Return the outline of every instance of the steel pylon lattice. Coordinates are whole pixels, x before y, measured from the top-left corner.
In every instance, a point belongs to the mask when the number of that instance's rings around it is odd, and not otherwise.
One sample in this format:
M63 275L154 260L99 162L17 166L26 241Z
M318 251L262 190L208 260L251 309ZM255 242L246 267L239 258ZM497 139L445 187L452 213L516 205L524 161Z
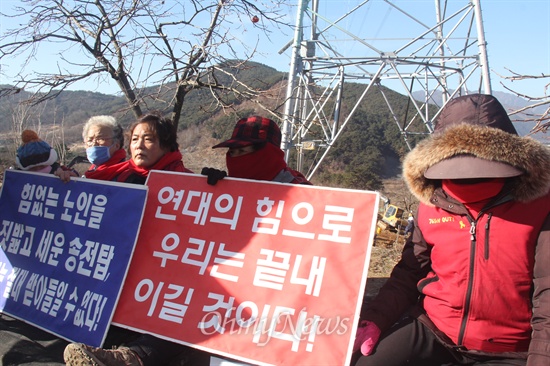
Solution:
M291 148L297 151L297 168L311 178L369 91L375 89L382 93L388 109L398 127L409 149L413 148L410 137L419 133L428 134L433 132L433 122L446 102L455 96L475 92L492 94L480 0L436 0L432 3L413 0L371 0L349 1L298 0L294 38L279 53L291 52L290 67L282 129L282 147L288 159ZM381 85L408 97L415 112L404 121L399 121ZM360 83L363 91L344 117L341 112L342 98L346 91L346 83ZM302 167L303 150L317 150L319 157L311 167ZM425 130L414 132L408 128L420 117ZM309 133L313 125L320 127L323 137L312 137ZM428 109L428 104L437 106Z

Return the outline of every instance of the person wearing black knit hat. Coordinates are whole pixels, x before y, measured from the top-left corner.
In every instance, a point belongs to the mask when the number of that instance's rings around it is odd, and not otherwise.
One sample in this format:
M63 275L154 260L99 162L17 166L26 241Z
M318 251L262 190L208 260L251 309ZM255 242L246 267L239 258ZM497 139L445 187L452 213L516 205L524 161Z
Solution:
M403 175L410 191L420 200L413 233L407 240L400 260L375 299L367 304L363 311L354 346L356 366L387 365L495 365L541 366L550 364L550 202L550 150L532 138L519 136L501 104L491 95L475 94L452 99L442 110L432 136L420 142L404 159Z

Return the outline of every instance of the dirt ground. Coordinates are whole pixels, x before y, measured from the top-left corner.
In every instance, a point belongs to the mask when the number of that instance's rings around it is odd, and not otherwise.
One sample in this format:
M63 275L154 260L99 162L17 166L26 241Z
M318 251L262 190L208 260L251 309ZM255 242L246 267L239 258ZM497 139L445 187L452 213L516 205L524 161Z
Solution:
M366 303L376 295L381 287L386 281L395 265L400 259L402 250L405 242L405 238L402 232L398 233L393 231L383 230L375 236L370 261L365 299ZM418 203L408 190L402 179L396 178L397 179L386 180L382 191L385 196L391 199L392 203L404 208L408 211L415 212Z
M377 294L380 288L387 280L393 268L400 258L405 239L402 234L399 237L394 233L384 231L375 237L375 241L372 250L369 266L367 284L365 296L365 302L367 302Z

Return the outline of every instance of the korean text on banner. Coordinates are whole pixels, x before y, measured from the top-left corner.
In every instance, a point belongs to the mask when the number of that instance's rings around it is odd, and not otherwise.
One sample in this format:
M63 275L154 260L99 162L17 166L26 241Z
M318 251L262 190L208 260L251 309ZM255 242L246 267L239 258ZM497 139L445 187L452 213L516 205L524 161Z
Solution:
M309 364L320 365L349 364L352 345L365 286L376 218L378 193L226 178L210 187L203 176L154 171L148 178L149 194L136 250L113 322L124 327L149 332L174 341L246 362L283 365Z
M82 179L75 179L65 184L57 176L9 170L5 174L0 200L0 301L1 311L68 340L100 346L103 342L114 311L135 245L147 194L147 187Z

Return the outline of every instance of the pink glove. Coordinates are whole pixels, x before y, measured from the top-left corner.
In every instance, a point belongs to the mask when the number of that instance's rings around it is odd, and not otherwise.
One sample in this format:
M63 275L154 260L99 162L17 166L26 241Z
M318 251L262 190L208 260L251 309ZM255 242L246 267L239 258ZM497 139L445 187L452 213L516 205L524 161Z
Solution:
M368 321L362 321L359 326L357 331L353 349L353 353L360 349L362 354L366 356L370 355L378 342L381 332L377 325L372 322Z

